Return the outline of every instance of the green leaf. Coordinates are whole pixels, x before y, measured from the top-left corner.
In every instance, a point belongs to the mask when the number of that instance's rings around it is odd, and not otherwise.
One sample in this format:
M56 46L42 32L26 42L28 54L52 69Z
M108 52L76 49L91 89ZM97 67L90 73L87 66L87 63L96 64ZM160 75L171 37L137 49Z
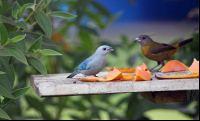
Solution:
M122 12L118 12L118 13L110 17L108 21L105 25L104 28L108 27L111 23L115 22L122 14Z
M0 30L1 40L1 44L2 46L5 45L8 39L8 33L5 27L1 22L0 24Z
M12 56L10 56L9 61L9 65L15 63L16 62L16 58Z
M21 8L21 7L17 1L15 1L12 8L12 14L15 19L18 19L18 15L19 11Z
M34 50L40 49L42 41L42 36L34 43L33 44L29 49L28 52L34 52Z
M40 12L36 12L35 11L34 16L37 22L44 31L49 38L51 37L52 29L52 24L50 20L46 14L42 12L38 11Z
M50 16L59 17L62 18L69 19L77 17L78 16L73 15L69 13L60 11L55 11L57 12L53 12L47 15Z
M124 45L128 45L128 39L126 35L122 35L123 46Z
M92 28L90 28L86 26L79 26L79 27L81 31L85 31L86 32L94 35L97 36L99 35L97 31L98 30L96 30Z
M25 39L22 40L14 43L13 43L15 46L23 52L27 51L26 50L26 48ZM10 32L9 34L9 38L15 38L17 36L22 35L26 35L24 34L23 33L19 31L20 32Z
M101 28L105 27L104 26L104 24L102 20L100 19L102 18L101 15L94 14L94 13L90 11L86 11L87 15Z
M12 47L5 47L5 50L17 59L23 63L27 65L28 65L27 61L24 55L19 49Z
M40 53L45 56L52 55L63 55L55 51L47 49L44 49L43 51L42 49Z
M24 88L16 90L15 91L11 93L15 98L16 99L12 99L6 98L3 100L1 105L0 108L2 108L9 104L18 98L27 93L30 88L31 87L28 87Z
M47 119L52 120L52 115L49 114L47 110L46 112L46 109L44 103L40 101L36 98L34 98L28 95L26 95L25 98L29 106L30 106L36 110L40 112L43 118L49 120Z
M10 6L9 2L5 1L3 1L1 6L0 4L0 15L3 15L7 13L10 7Z
M93 50L93 42L90 36L87 32L81 30L80 32L79 30L79 36L81 40L81 43L84 48L85 49L90 52Z
M108 9L107 9L102 5L99 3L95 1L91 1L91 3L95 8L99 10L100 14L102 14L108 17L111 15L111 14Z
M24 30L28 30L28 28L25 22L23 21L19 22L16 24L21 28L26 29Z
M26 92L27 94L27 91L31 88L29 87L25 88L19 89L11 93L15 98L16 99L13 99L5 98L2 102L2 106L0 108L5 106L12 102L13 101L18 98L25 94Z
M1 72L0 70L0 74L7 74L5 72Z
M6 23L11 25L16 26L16 23L12 20L4 16L0 15L2 22L2 23Z
M9 60L5 57L0 57L0 70L6 73L6 75L5 75L9 81L11 85L11 87L13 87L15 78L15 71L13 65L9 65Z
M47 77L47 71L45 67L41 61L34 57L29 57L27 58L29 62L29 64L30 62L33 67L34 67L41 73Z
M12 94L8 92L5 88L0 85L0 95L1 95L8 98L13 99L15 99Z
M4 119L11 120L11 119L7 114L5 111L0 108L0 118Z
M2 0L0 0L0 6L2 6Z
M14 91L12 94L15 98L16 99L27 93L29 91L30 87L26 87L26 88L19 89Z
M24 13L26 9L31 8L33 10L36 4L32 3L27 3L29 4L24 4L21 9L22 15Z
M3 50L1 51L0 52L0 56L10 56L12 55L7 52L8 51Z
M49 39L45 36L35 33L31 32L23 32L23 34L26 34L25 40L28 41L34 41L35 42L41 35L42 37L42 44L48 46L56 46L54 42Z
M19 35L9 40L9 44L10 43L18 42L24 39L26 35Z
M5 75L2 75L0 74L0 79L2 79L0 80L0 85L5 88L7 91L11 91L12 89L10 82L8 80ZM5 74L4 72L3 73ZM1 73L1 72L0 72Z
M49 3L50 5L51 0L44 0L45 4L46 7Z

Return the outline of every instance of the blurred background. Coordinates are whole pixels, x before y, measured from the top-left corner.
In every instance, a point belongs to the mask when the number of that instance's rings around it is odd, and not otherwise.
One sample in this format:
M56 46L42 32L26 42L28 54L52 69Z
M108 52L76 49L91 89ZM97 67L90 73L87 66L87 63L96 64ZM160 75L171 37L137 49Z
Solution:
M155 41L169 44L173 44L188 38L194 37L195 41L181 48L177 54L172 58L180 61L184 63L189 67L192 63L194 58L199 59L199 0L57 0L52 2L48 8L53 11L56 10L68 12L77 15L77 18L66 20L58 18L50 18L54 28L51 38L57 46L55 47L44 47L47 48L53 49L63 54L63 56L57 57L42 57L40 58L45 65L49 74L66 73L72 73L82 61L95 52L96 48L102 45L109 45L117 49L107 55L107 67L135 67L144 63L145 63L151 68L155 66L156 62L147 60L141 53L141 47L138 43L134 43L134 39L140 35L150 35ZM93 119L129 119L140 120L144 119L149 120L160 120L164 119L183 120L190 120L199 119L199 91L194 100L195 101L190 102L163 104L155 104L145 99L138 93L115 94L107 95L73 96L61 97L39 98L32 89L23 97L22 97L14 104L9 105L4 109L12 119L80 119L84 120ZM37 74L40 73L31 67L27 67L20 63L16 62L15 67L17 68L16 72L20 72L17 76L18 78L15 84L15 89L26 86L30 86L30 75ZM34 32L43 33L42 29L37 25L31 29ZM30 1L17 0L21 4ZM5 14L1 10L0 14ZM14 2L15 0L10 0L10 2ZM28 10L26 14L31 13Z

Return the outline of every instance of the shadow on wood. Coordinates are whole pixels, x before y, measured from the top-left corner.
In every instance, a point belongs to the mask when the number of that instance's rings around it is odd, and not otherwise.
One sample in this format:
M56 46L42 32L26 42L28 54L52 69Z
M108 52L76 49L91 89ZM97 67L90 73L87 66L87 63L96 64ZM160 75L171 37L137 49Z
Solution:
M186 102L187 100L187 91L169 91L165 92L150 92L140 93L143 97L151 101L152 102L157 104L164 103L180 102Z

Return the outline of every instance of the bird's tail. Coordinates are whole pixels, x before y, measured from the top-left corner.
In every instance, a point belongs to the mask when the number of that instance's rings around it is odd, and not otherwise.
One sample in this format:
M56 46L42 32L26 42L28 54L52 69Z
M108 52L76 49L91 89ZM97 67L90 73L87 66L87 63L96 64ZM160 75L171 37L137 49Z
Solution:
M80 73L77 69L76 71L72 73L72 74L67 77L68 78L72 78L76 75Z
M192 42L194 39L192 38L185 40L179 43L178 42L179 47L181 47Z

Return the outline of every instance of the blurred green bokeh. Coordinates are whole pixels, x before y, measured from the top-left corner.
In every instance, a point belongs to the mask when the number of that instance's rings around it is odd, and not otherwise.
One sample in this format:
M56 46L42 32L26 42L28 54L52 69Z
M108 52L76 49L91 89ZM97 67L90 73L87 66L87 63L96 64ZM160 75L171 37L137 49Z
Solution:
M74 96L59 97L39 98L32 88L26 95L20 98L13 104L8 105L4 109L12 119L48 119L52 120L57 119L61 120L64 119L78 119L82 120L99 119L104 120L113 119L132 120L130 119L139 120L160 120L164 119L181 120L188 120L199 119L199 90L193 102L189 102L164 104L155 104L145 99L138 93L115 94L105 95ZM51 3L46 9L53 11L57 10L58 6L62 4L67 4L69 7L69 13L77 13L77 18L67 21L63 19L53 18L51 20L53 25L57 26L52 35L51 38L57 46L55 47L43 46L44 48L53 49L63 54L63 56L55 56L51 57L45 56L39 57L47 69L48 74L67 73L72 73L84 59L94 53L97 47L101 45L109 45L116 48L115 52L109 53L107 56L107 67L135 67L145 62L150 68L156 65L157 63L146 59L141 53L140 45L138 43L134 43L134 38L129 38L126 34L121 35L121 44L114 44L109 41L101 41L100 36L100 32L103 31L118 19L122 13L118 13L113 15L102 5L92 0L67 0L65 1L56 1ZM195 38L194 42L181 48L176 55L172 58L180 61L184 63L189 67L193 61L193 57L199 60L199 32L194 32L190 37ZM17 78L14 84L15 89L21 88L26 86L30 86L30 75L36 74L40 74L38 71L31 67L26 66L17 61L13 64L16 69L16 74ZM85 26L81 24L82 20L86 15L90 22L94 23L94 27ZM34 32L45 34L38 24L31 29ZM0 14L7 16L11 16L8 11ZM96 11L90 11L89 6L93 6ZM12 4L16 0L12 0L8 3ZM24 4L22 0L18 0L20 4ZM174 41L174 44L184 39L183 39ZM5 26L9 29L9 24ZM28 15L31 11L27 11ZM32 0L28 0L26 1L31 2ZM32 23L32 20L28 21ZM26 45L30 47L30 44Z

